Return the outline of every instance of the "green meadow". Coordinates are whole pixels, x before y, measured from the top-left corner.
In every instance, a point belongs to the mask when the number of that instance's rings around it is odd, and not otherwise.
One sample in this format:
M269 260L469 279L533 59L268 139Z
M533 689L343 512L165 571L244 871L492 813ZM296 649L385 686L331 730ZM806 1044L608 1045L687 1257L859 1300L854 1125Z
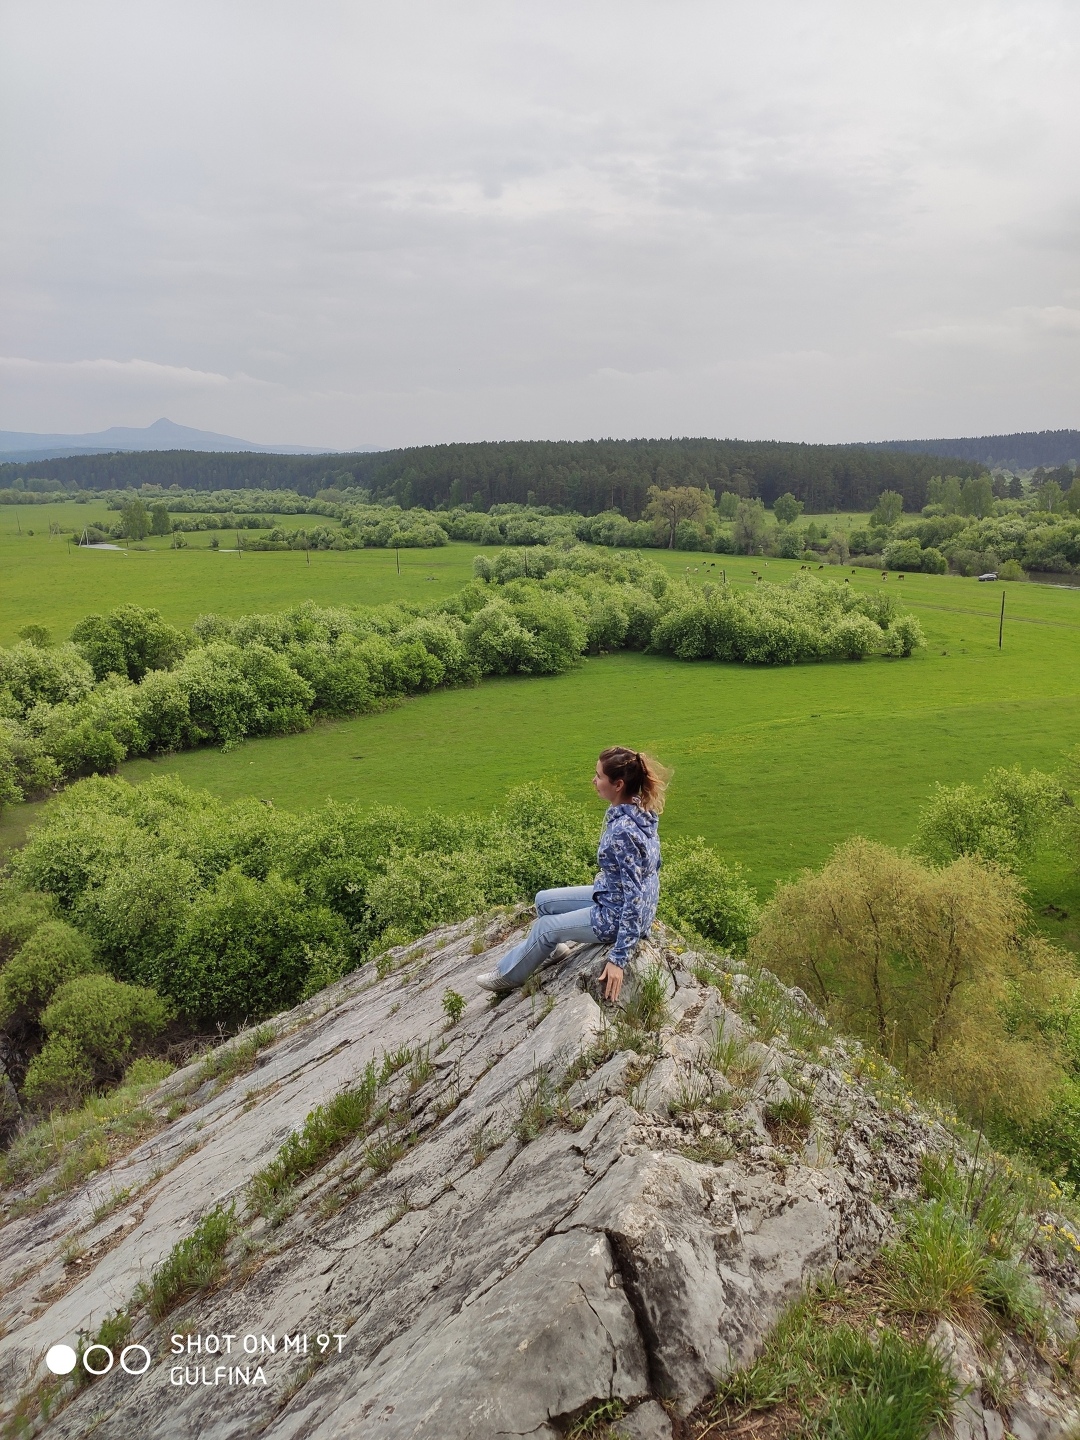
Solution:
M455 591L471 574L472 557L479 547L462 544L435 550L402 550L398 561L393 551L237 552L230 531L217 532L222 549L210 549L210 531L185 534L186 547L174 551L168 537L148 537L137 546L114 550L80 548L67 542L73 529L87 525L111 526L117 516L103 504L64 504L0 508L0 646L13 643L20 628L31 623L48 625L56 639L64 638L83 615L129 603L157 608L172 623L187 625L209 609L231 615L286 608L308 598L322 604L376 604L404 597L434 599ZM292 528L334 525L334 521L318 515L268 515L271 525ZM62 536L49 535L50 522L64 527Z
M1080 743L1080 590L921 575L881 580L879 572L826 566L823 576L862 588L893 586L924 626L928 647L909 660L761 668L675 661L631 652L590 658L562 677L488 680L479 687L416 696L381 714L318 725L302 734L249 741L228 753L208 749L122 767L133 782L167 771L227 798L248 794L296 810L334 798L454 811L488 806L516 784L536 779L583 799L598 749L614 740L649 749L676 770L663 826L669 833L702 834L724 854L741 861L764 896L776 881L824 860L835 843L855 832L900 845L911 839L917 815L934 782L976 781L995 764L1056 769L1065 750ZM65 542L48 539L48 510L88 512L92 507L63 506L21 511L35 536L18 535L6 508L0 514L3 599L0 643L10 643L20 625L34 620L63 635L81 614L127 601L154 606L180 624L209 609L230 613L281 608L307 598L326 604L436 599L460 586L471 575L472 544L400 553L400 574L393 551L298 553L213 554L200 534L188 550L68 552ZM784 580L800 563L692 553L648 552L694 586L725 572L737 584ZM1080 943L1080 887L1061 861L1047 854L1028 876L1037 911L1052 903L1067 916L1042 916L1047 930L1066 943ZM8 810L0 824L0 840L16 844L37 807ZM1002 592L1007 596L1003 644L997 645Z

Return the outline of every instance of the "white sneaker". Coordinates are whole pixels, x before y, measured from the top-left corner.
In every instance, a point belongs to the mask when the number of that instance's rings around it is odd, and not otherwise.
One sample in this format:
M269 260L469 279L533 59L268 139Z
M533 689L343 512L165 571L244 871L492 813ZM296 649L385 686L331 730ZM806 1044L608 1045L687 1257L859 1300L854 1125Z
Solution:
M482 973L476 976L476 984L483 989L495 993L504 993L514 988L504 981L497 970Z
M571 954L574 947L568 942L560 942L554 949L549 958L549 962L558 962L564 960Z

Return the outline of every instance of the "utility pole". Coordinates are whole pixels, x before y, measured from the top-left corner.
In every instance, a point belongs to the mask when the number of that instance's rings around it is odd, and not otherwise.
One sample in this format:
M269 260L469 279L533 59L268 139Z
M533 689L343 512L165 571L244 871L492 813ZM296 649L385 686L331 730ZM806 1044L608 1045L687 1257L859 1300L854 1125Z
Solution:
M1003 644L1003 627L1005 608L1005 601L1006 593L1003 589L999 626L999 649L1001 649Z
M400 575L400 554L399 547L395 547L396 566L397 574Z

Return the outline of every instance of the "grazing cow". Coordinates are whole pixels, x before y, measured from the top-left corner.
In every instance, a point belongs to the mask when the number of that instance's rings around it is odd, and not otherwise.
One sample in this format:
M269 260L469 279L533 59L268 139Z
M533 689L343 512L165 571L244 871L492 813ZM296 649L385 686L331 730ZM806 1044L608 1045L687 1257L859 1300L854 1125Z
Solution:
M882 582L887 580L887 571L883 571L881 575Z

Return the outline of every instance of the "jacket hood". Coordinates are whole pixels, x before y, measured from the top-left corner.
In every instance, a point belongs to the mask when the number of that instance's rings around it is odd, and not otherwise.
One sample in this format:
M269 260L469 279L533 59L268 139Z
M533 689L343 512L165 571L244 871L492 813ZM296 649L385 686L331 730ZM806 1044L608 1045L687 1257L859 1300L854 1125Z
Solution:
M607 819L609 823L617 819L623 819L631 821L636 825L646 834L655 834L658 827L658 815L638 805L629 803L610 806L607 813Z

